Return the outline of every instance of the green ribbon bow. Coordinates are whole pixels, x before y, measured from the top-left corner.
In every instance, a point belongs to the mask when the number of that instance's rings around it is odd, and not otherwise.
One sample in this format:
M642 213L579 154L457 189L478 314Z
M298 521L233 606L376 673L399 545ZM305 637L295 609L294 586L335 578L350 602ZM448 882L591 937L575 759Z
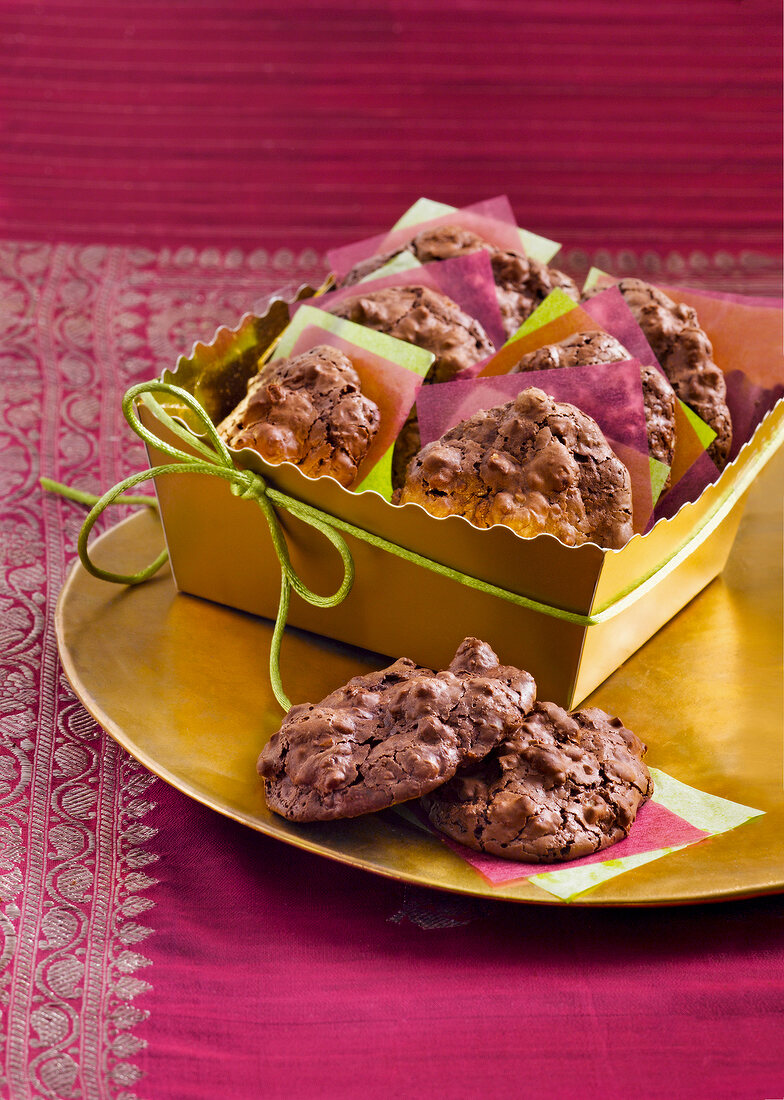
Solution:
M224 479L235 496L255 502L263 512L281 568L281 589L270 654L270 679L274 694L283 709L287 711L291 704L283 689L279 666L280 652L292 589L303 599L314 606L328 608L340 604L351 590L354 578L354 562L345 540L324 513L273 488L260 474L237 468L226 446L199 402L185 390L167 383L152 381L132 386L123 397L122 410L133 431L144 441L177 461L126 477L98 499L42 478L43 487L92 506L81 529L78 541L78 552L81 563L92 576L114 583L132 585L142 583L157 572L169 557L165 549L149 566L133 574L121 574L104 570L93 562L88 551L88 539L95 523L106 508L115 503L157 505L155 498L126 495L128 490L152 477L170 474L200 473ZM343 562L344 576L339 588L331 595L323 596L312 591L299 577L292 566L285 537L274 507L282 508L322 533L337 550ZM175 397L189 408L203 427L212 448L179 424L151 397L156 392ZM146 428L139 418L134 405L140 398L161 423L204 457L198 458L165 442Z

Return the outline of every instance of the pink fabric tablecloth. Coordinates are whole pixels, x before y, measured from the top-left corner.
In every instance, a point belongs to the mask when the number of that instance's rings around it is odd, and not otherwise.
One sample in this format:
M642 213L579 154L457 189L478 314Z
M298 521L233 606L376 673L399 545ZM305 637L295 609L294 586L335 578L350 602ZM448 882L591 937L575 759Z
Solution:
M492 3L268 4L13 2L0 7L3 170L0 181L0 425L0 1015L6 1040L0 1056L0 1096L145 1100L415 1096L432 1091L450 1097L767 1098L783 1095L784 909L780 898L670 911L581 911L473 901L404 886L318 859L219 818L155 779L103 734L74 697L58 665L53 622L55 601L73 557L81 513L37 488L42 473L94 490L137 468L144 458L121 418L118 399L129 383L154 376L198 339L262 303L272 289L317 275L324 248L382 230L421 192L456 204L507 190L524 225L566 241L565 263L578 274L590 264L749 294L780 289L779 12L774 4L668 0L645 13L615 4Z

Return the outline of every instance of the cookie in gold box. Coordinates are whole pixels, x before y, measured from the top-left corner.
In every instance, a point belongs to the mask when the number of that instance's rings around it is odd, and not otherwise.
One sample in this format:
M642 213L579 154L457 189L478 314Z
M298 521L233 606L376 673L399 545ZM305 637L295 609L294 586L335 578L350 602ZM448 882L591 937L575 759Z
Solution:
M437 519L415 504L396 506L374 491L349 492L330 477L312 479L290 464L272 466L250 450L231 453L236 463L261 475L269 485L326 513L340 527L355 561L355 579L348 597L336 607L320 608L292 598L288 624L387 655L405 653L426 667L444 667L466 633L481 637L510 662L532 672L542 696L569 708L574 707L723 570L739 523L748 487L784 440L784 403L772 386L781 380L781 362L772 362L770 348L736 359L739 340L744 333L771 340L779 310L683 292L690 302L699 301L700 316L729 376L743 366L742 388L768 396L747 426L745 441L717 479L698 498L616 550L589 543L568 547L550 533L524 539L502 525L480 530L458 515ZM281 568L260 509L233 494L224 481L201 475L158 478L156 490L177 590L268 618L276 618ZM264 317L246 316L235 329L220 328L210 345L199 344L162 378L195 394L215 424L230 412L236 391L245 385L259 359L267 357L288 322L288 313L276 301ZM316 592L334 592L343 577L340 559L316 530L287 513L280 514L294 569ZM163 439L170 438L148 409L141 408L142 420ZM151 466L161 466L168 458L154 447L148 447ZM175 404L166 407L188 424L189 414Z

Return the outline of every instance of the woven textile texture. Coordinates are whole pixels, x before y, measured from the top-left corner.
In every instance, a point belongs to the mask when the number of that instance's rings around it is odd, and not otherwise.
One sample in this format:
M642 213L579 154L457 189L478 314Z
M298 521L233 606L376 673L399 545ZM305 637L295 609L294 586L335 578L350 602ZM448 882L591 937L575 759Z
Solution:
M522 223L573 247L612 247L780 253L781 136L781 5L770 0L661 0L644 8L617 0L379 0L314 0L136 1L47 0L42 4L8 0L0 8L3 169L0 185L0 238L213 245L318 251L381 231L421 194L459 205L507 192Z

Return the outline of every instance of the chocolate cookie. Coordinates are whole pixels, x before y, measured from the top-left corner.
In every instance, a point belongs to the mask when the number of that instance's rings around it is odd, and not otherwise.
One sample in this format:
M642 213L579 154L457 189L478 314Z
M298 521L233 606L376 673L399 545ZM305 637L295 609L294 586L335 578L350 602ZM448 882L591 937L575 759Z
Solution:
M672 468L676 442L676 426L675 411L677 398L673 388L664 375L654 367L642 364L640 368L649 452L652 457ZM662 487L662 494L670 487L671 477L669 473Z
M609 334L601 331L590 331L572 334L559 342L546 345L523 355L517 364L511 368L510 373L573 367L593 364L617 362L630 359L630 354L616 338Z
M330 310L336 315L406 341L433 353L435 360L425 379L426 383L450 381L457 373L493 354L494 348L480 323L466 314L448 297L428 288L413 286L385 288L343 300ZM393 452L392 483L395 489L404 483L406 467L421 445L416 411L412 410Z
M310 477L329 474L344 486L351 486L378 430L380 419L378 406L361 392L359 377L349 358L337 349L322 344L295 357L270 362L250 381L246 397L218 427L219 434L234 448L250 447L274 465L286 461L297 465Z
M618 720L593 707L570 714L552 702L537 703L520 728L467 774L461 774L422 800L434 827L468 847L502 857L530 863L549 863L579 858L601 850L627 837L640 806L653 794L653 783L643 759L647 747Z
M623 361L631 358L630 354L616 338L604 332L581 332L570 336L557 343L544 346L523 356L509 373L534 371ZM671 467L675 446L675 392L661 372L649 365L641 365L640 369L649 451L652 457ZM664 489L669 485L669 477Z
M732 442L732 428L730 414L726 402L726 384L722 371L712 360L713 350L709 339L699 324L695 310L685 304L677 304L660 290L638 279L625 278L617 284L679 398L695 412L718 434L707 452L721 470L727 463ZM605 289L600 287L589 292L589 296Z
M579 300L579 292L573 280L562 272L527 257L521 252L499 249L470 230L456 225L443 225L421 231L402 248L363 261L348 273L341 285L354 285L404 251L409 251L422 263L439 261L482 250L489 252L499 304L506 333L511 336L552 290L558 287L575 300Z
M416 502L435 516L463 515L479 528L503 523L525 537L547 532L558 536L567 546L589 541L612 548L623 546L633 534L631 486L629 471L612 452L596 422L573 405L556 402L537 388L523 390L515 400L499 407L480 411L423 448L411 463L405 485L395 496L395 503Z
M462 311L456 303L446 296L429 288L411 285L373 290L337 303L330 311L336 315L416 345L434 354L435 360L427 376L428 383L450 381L459 372L492 355L494 348L480 323Z
M423 795L452 777L460 766L481 760L493 747L516 732L535 699L535 684L529 673L500 665L491 647L476 638L466 638L446 671L436 673L405 658L378 672L358 676L316 704L293 706L259 757L258 769L265 782L265 795L270 808L290 820L311 821L353 817Z

